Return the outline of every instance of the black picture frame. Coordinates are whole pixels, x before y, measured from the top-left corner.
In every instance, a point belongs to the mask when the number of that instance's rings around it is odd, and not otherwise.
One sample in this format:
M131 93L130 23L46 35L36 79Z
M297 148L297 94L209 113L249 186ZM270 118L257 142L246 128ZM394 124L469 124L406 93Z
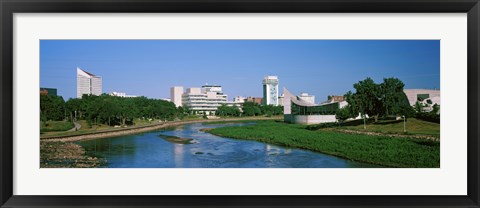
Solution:
M479 33L480 7L479 0L410 0L406 1L394 0L236 0L225 1L213 0L92 0L85 1L72 0L0 0L1 21L1 49L0 60L1 66L0 115L1 119L0 136L0 201L1 207L106 207L110 206L133 207L287 207L370 207L374 206L387 207L479 207L479 141L480 136L479 119L479 82L480 38ZM175 13L200 12L227 13L315 13L319 12L340 13L467 13L468 23L468 184L468 194L464 196L373 196L369 195L361 196L85 196L35 196L13 195L13 152L12 148L13 140L13 113L13 13L116 13L118 12L137 13L152 13L156 12Z

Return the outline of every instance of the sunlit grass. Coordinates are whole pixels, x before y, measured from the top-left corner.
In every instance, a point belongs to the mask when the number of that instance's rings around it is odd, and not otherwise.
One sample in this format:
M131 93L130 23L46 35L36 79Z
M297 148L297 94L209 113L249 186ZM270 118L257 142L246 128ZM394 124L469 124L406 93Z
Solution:
M41 121L41 125L40 132L53 132L62 131L66 131L73 128L74 126L71 122L67 121L47 121L46 123L42 122Z
M359 120L347 122L340 127L342 129L349 129L363 131L368 131L384 133L395 133L404 134L404 125L403 120L393 121L380 121L375 123L371 120L368 122L365 130L363 125L363 121ZM406 130L408 134L431 135L431 136L440 137L440 124L426 121L420 120L413 118L408 118L406 121Z
M321 130L315 131L306 130L304 125L284 124L286 123L271 121L263 121L253 125L221 127L209 130L210 133L221 136L231 138L253 140L289 147L295 147L320 152L345 158L357 161L392 167L423 167L428 168L440 166L440 142L431 141L406 138L394 138L383 136L355 135L332 131Z

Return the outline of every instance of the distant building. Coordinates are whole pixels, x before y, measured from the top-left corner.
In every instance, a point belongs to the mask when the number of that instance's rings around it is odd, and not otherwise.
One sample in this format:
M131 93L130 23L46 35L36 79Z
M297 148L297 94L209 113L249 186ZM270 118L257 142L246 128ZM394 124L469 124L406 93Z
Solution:
M241 96L237 96L233 99L233 103L244 103L246 99L245 97Z
M171 88L171 98L172 102L174 102L176 106L187 106L193 113L197 114L210 115L214 115L219 106L227 103L227 95L223 94L221 86L215 85L205 85L200 88L188 88L183 92L183 87L179 87L179 86ZM181 99L179 103L179 96Z
M96 95L98 96L102 94L102 78L100 77L85 71L77 67L77 98L81 98L84 94L91 95Z
M298 97L299 99L309 103L315 104L315 97L314 95L310 95L307 93L301 93Z
M277 76L265 76L262 82L263 86L263 104L268 105L278 105L278 93L279 95L278 88L279 80Z
M55 88L40 88L40 94L43 95L50 95L57 96L57 89Z
M424 89L405 89L404 92L408 99L410 105L413 106L418 102L422 104L426 107L422 108L426 111L430 111L433 109L433 105L437 104L439 106L441 103L440 94L440 90Z
M160 100L162 100L166 101L171 102L171 99L169 98L160 98Z
M135 95L127 95L126 93L122 92L113 92L108 94L112 96L123 97L128 97L126 98L133 97L139 97Z
M250 96L246 98L245 102L252 102L256 103L260 105L263 104L263 98L257 97L252 97Z

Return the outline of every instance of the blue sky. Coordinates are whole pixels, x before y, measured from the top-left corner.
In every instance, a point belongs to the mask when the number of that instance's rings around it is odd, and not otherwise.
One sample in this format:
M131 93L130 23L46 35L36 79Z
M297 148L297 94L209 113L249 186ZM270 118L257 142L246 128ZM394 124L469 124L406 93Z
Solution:
M40 40L40 87L58 88L58 94L66 99L76 97L76 66L103 78L103 93L115 91L135 95L141 95L151 98L169 98L170 86L199 87L205 84L221 85L231 101L236 95L262 97L262 78L267 75L277 75L280 81L279 88L285 87L295 94L305 92L315 95L317 103L326 100L327 95L342 95L349 90L353 90L353 84L370 76L379 84L385 77L396 77L402 80L408 88L440 88L440 40L434 40Z

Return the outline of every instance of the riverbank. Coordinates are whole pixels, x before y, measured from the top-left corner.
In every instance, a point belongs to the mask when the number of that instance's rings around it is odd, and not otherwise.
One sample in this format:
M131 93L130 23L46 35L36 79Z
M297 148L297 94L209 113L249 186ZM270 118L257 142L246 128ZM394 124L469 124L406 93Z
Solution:
M305 129L304 125L287 124L278 122L266 121L252 125L242 126L232 126L208 129L206 131L215 135L230 138L252 140L288 147L292 147L304 149L327 154L356 161L390 167L415 168L436 168L440 167L440 142L431 140L408 138L394 138L386 136L374 135L353 134L324 130L313 131Z
M242 121L269 120L276 120L283 119L283 117L277 117L247 117L229 118L213 119L209 120L205 119L200 120L178 121L167 122L154 124L150 125L141 126L137 126L122 128L103 130L81 134L70 135L64 136L59 136L41 137L41 141L48 142L73 142L90 139L95 139L111 137L127 135L140 133L171 127L180 125L198 123L205 123L228 122Z
M40 168L87 168L98 167L107 162L105 160L100 158L94 157L90 157L85 155L85 151L80 145L70 142L40 142Z
M223 122L229 122L251 120L273 120L284 119L280 117L247 117L243 118L230 118L206 120L194 120L170 122L161 123L147 126L131 127L109 130L103 130L79 135L63 136L40 138L40 168L94 168L106 163L107 161L101 158L87 156L84 148L73 142L92 139L106 138L146 132L180 125L198 123Z

